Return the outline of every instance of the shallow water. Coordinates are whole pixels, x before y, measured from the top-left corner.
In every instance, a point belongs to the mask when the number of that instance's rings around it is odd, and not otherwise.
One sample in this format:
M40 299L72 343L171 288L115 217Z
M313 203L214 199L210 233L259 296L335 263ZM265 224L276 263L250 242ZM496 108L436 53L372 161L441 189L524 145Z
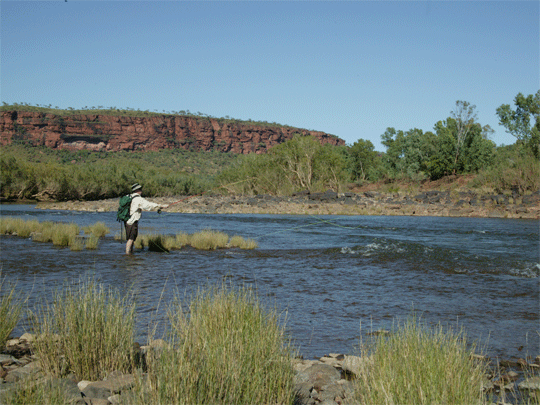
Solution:
M169 253L137 252L131 257L125 256L123 243L113 240L113 234L121 232L114 213L97 213L37 210L28 205L1 205L1 215L76 223L83 227L102 220L111 228L111 233L101 241L98 250L77 252L21 238L2 236L0 240L2 277L17 283L17 288L31 293L30 308L43 299L50 299L52 291L68 281L77 282L81 277L93 276L102 283L126 290L134 287L138 305L138 340L143 343L149 326L165 320L164 309L176 293L188 296L208 282L219 283L225 279L239 285L255 286L262 300L287 315L287 326L302 355L309 358L330 353L354 353L356 345L372 330L391 329L395 319L404 319L416 310L427 323L463 329L469 339L476 341L488 355L506 359L540 355L539 221L531 220L419 217L242 215L165 214L143 213L140 233L174 234L181 232L191 233L208 228L257 240L259 249L248 251L235 249L212 251L199 251L189 248ZM21 334L29 326L22 321L14 334Z

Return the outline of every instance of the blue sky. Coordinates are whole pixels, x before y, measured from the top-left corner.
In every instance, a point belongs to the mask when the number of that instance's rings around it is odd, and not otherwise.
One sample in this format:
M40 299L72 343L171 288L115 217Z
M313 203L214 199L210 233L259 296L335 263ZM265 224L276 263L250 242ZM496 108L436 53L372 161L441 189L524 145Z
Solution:
M540 60L539 1L233 1L195 2L173 1L19 1L1 0L1 101L8 103L16 102L78 108L97 106L140 109L160 112L188 110L218 117L230 116L238 119L275 122L335 134L351 145L360 138L371 140L377 150L384 151L379 138L387 128L432 130L434 124L449 117L457 99L475 104L479 122L496 130L491 138L497 145L514 143L516 139L499 126L495 110L502 104L511 104L518 93L533 94L540 88L539 67Z

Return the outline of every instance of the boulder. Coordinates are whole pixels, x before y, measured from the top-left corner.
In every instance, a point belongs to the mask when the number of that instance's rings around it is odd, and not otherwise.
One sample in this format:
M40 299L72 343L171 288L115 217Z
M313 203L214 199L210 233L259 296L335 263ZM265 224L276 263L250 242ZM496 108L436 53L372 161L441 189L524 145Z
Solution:
M540 390L540 376L533 376L535 377L526 378L525 380L518 384L518 388L525 390Z

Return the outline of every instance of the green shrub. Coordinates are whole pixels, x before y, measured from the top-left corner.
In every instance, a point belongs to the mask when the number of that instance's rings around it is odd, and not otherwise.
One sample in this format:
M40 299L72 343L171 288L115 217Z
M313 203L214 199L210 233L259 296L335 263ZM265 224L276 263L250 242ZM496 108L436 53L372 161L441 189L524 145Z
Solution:
M443 330L441 326L430 329L421 323L413 316L403 323L399 323L388 336L379 335L371 347L363 347L363 356L373 361L363 362L355 384L357 397L359 403L374 404L481 404L484 400L482 386L486 365L473 359L474 347L468 348L466 340L462 334Z
M36 339L34 348L41 362L43 370L50 376L61 377L72 371L79 379L98 380L103 378L112 371L128 372L132 366L135 306L130 296L121 296L116 290L106 289L92 280L85 280L76 285L68 285L54 293L52 304L43 304L34 315Z
M189 306L189 313L185 313L178 300L168 311L171 324L170 345L150 352L148 359L148 392L139 386L137 400L130 403L165 404L176 403L193 404L292 404L294 399L292 359L292 350L283 328L279 323L279 316L274 310L266 311L261 305L252 290L245 288L237 289L210 286L198 293Z

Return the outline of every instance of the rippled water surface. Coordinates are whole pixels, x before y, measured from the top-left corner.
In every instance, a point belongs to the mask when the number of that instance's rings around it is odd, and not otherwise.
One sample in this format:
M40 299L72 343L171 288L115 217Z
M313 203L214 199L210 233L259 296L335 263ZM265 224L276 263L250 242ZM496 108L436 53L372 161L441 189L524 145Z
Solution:
M164 319L163 311L156 312L156 306L165 307L176 293L189 295L208 282L215 283L227 279L237 285L249 285L257 288L262 299L287 314L287 326L302 354L308 358L333 352L352 353L362 337L372 330L391 329L395 319L404 319L414 311L420 312L427 323L463 328L469 338L477 340L489 355L509 358L540 355L539 292L539 221L526 220L418 217L310 216L166 214L143 213L140 233L174 234L181 232L192 233L207 228L256 239L260 247L252 251L237 250L199 251L189 248L169 253L141 251L130 257L123 254L124 245L112 237L121 230L114 213L93 213L37 210L27 205L1 205L2 215L31 219L73 222L83 226L103 221L111 228L111 233L102 241L98 250L77 252L25 239L4 236L0 237L2 277L17 283L18 288L31 293L30 307L42 298L49 299L52 291L67 281L78 281L81 276L94 276L102 283L123 289L134 288L138 304L139 341L143 341L149 323ZM26 327L24 323L14 333L22 333Z

